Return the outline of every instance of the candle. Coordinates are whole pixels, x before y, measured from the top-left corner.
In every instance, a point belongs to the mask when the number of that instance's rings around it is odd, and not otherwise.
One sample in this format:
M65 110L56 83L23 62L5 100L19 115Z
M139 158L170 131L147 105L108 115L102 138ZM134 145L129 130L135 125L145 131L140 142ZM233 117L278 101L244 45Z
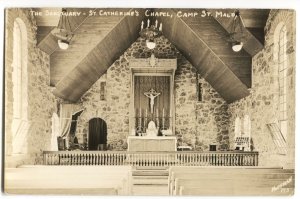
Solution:
M160 23L159 31L162 31L162 23Z
M147 112L147 109L146 107L145 115L146 119L148 114Z
M164 109L163 107L162 114L163 119L164 117Z
M141 26L141 30L143 30L144 22L142 20Z
M155 28L159 27L158 26L158 21L156 19L155 24Z
M156 117L158 117L158 107L156 110Z
M147 28L149 28L150 24L150 20L148 18L147 23Z

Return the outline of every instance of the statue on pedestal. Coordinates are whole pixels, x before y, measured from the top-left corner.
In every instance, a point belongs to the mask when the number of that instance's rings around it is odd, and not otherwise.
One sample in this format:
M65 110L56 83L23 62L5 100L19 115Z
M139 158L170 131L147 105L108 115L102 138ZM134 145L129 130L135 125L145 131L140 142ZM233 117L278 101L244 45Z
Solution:
M150 121L148 125L148 129L147 127L146 132L147 136L154 137L152 136L157 136L158 132L158 129L156 127L154 122L152 121Z

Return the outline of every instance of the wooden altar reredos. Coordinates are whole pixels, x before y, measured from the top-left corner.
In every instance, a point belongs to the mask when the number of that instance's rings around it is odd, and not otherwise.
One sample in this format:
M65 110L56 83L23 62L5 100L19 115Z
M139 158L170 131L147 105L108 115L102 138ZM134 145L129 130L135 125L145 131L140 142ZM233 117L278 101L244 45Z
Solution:
M177 59L158 59L153 56L147 59L131 59L129 63L130 68L131 72L131 84L130 115L130 119L129 123L130 127L130 131L135 130L141 127L144 131L149 121L154 121L157 127L161 129L171 129L174 136L175 128L174 91L174 79L175 71L177 67ZM150 88L162 93L155 99L154 112L150 114L150 108L147 104L148 100L142 93L149 91Z

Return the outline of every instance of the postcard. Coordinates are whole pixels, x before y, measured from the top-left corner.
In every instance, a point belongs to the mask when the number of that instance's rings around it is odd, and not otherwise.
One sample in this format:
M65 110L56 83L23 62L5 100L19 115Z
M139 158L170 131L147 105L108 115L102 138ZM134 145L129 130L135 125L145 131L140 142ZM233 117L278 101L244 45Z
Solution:
M3 103L4 135L4 194L39 195L91 195L162 196L289 196L295 193L295 127L296 11L292 9L214 8L166 8L86 7L5 7L4 36Z

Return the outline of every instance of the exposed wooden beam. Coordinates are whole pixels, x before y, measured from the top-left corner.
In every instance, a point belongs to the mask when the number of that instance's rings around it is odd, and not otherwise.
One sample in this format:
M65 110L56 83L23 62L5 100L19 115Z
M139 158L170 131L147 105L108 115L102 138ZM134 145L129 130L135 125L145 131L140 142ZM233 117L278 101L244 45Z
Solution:
M122 18L119 22L97 45L72 71L61 80L57 83L56 88L53 92L55 95L67 100L74 102L78 101L83 94L98 80L101 75L105 73L108 68L112 65L114 61L122 55L127 48L137 39L139 35L140 23L144 17L143 15L138 15L140 16L134 17L127 16ZM142 9L140 9L140 13L143 13Z
M95 15L97 16L88 17L76 30L70 44L68 49L66 50L57 49L56 51L52 53L50 57L51 61L50 76L50 82L53 87L63 78L77 66L97 45L100 41L104 39L109 33L119 22L122 18L122 16L103 16ZM128 11L131 9L121 9L124 11Z
M234 73L230 69L224 62L199 36L192 28L188 26L186 22L181 18L176 17L176 11L172 9L173 18L160 17L159 20L164 24L164 28L163 33L183 54L197 69L198 71L227 102L230 103L234 101L242 98L250 94L249 93L248 89Z
M58 49L57 39L50 31L43 39L39 39L40 41L37 46L43 51L50 55L57 49ZM69 16L69 19L72 30L76 30L88 16L89 15L85 15L81 14L80 16ZM89 9L87 8L83 9L79 8L67 8L68 12L88 12ZM55 26L56 27L58 24L55 25ZM53 23L54 22L50 23L53 24ZM45 21L44 23L46 23Z

